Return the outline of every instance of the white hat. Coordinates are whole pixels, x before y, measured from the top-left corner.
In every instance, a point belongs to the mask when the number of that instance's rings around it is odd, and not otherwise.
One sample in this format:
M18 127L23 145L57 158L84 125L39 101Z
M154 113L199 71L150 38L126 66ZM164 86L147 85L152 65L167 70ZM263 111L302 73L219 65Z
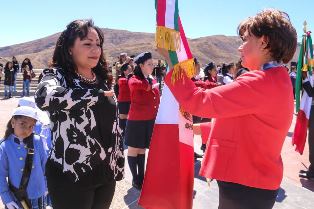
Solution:
M21 106L26 106L30 107L35 108L37 107L35 101L33 97L23 97L19 99L18 105Z
M46 125L50 124L50 120L46 112L39 109L36 104L34 98L35 97L22 97L21 99L20 97L18 104L20 107L24 106L28 107L35 108L37 112L37 115L39 122L45 125Z
M20 106L22 107L18 107L13 110L12 116L26 116L32 118L36 120L40 120L38 118L38 114L36 109L31 107L25 106Z

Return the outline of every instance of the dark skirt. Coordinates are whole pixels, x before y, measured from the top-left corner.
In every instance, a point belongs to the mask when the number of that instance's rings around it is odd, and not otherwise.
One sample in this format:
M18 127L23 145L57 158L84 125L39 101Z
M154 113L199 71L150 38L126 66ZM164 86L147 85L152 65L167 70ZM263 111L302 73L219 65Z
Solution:
M149 148L150 143L154 125L155 120L144 120L138 121L132 120L128 120L126 125L125 138L125 144L128 146L136 148Z
M128 114L130 107L130 102L118 102L118 106L119 114Z
M221 181L217 181L219 189L219 205L218 209L231 209L229 208L236 209L272 209L274 205L278 192L278 190L269 190L250 187L234 183Z

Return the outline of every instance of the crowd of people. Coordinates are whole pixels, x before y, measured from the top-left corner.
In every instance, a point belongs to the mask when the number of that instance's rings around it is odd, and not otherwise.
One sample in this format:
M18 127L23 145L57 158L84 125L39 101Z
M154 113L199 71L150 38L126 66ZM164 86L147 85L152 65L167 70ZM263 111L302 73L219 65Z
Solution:
M0 63L0 81L0 85L4 85L4 98L7 99L11 98L14 95L26 96L30 96L30 84L32 80L36 77L36 74L34 73L32 64L29 58L25 58L21 64L21 66L14 55L11 61L8 61L4 64ZM22 92L17 92L16 82L18 73L22 73L23 83L23 87ZM2 79L4 83L1 83Z
M167 68L172 68L168 55L160 48L159 52L165 61L159 59L155 66L151 52L143 52L135 56L121 53L117 61L110 66L103 55L104 37L103 32L90 20L75 20L69 24L59 37L53 54L51 67L43 70L34 97L23 97L13 112L0 146L0 197L7 208L44 208L50 204L57 209L69 208L88 209L109 208L113 198L117 181L123 179L125 166L124 149L127 145L127 161L133 178L132 186L141 191L145 174L146 151L149 147L163 86L166 83L180 104L193 115L193 123L198 124L215 120L211 128L211 140L205 139L201 148L205 154L201 171L203 176L217 180L219 187L219 208L273 208L282 176L281 148L291 122L293 111L293 93L296 63L291 63L290 77L284 64L290 61L296 49L296 33L285 13L275 10L266 10L246 20L239 25L238 32L244 43L239 48L241 60L236 63L220 64L209 62L202 68L198 60L194 58L196 74L191 80L184 77L175 83L170 82L172 71L166 73ZM23 96L30 96L29 85L34 76L33 66L27 57L20 66L15 57L4 66L0 66L0 75L4 74L5 98L10 98L15 90L16 76L20 69L23 74ZM268 30L281 34L284 38L271 35Z

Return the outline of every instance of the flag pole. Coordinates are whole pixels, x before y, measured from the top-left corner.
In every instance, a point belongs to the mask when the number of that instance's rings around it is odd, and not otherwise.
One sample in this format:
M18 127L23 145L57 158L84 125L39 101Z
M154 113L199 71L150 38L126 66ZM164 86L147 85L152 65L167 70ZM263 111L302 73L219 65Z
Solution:
M300 93L302 89L301 87L302 81L302 77L303 65L305 64L305 60L304 59L306 50L307 36L307 22L305 21L304 20L303 27L304 34L302 36L302 41L299 54L297 66L297 71L295 89L296 108L296 112L299 112L300 106L300 99L301 95Z

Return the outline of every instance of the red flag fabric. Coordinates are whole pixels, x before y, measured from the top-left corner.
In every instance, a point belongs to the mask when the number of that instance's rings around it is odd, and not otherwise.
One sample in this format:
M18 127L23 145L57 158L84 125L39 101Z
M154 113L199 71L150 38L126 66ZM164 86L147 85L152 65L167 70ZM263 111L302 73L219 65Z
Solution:
M211 129L211 122L207 122L205 123L201 123L200 126L201 132L202 144L207 144L208 138L209 140L209 136Z
M193 204L194 165L193 131L192 116L180 108L174 97L166 85L163 87L163 94L156 119L150 147L145 176L139 203L143 207L149 209L191 209ZM195 72L194 62L180 19L178 12L178 0L156 0L157 22L156 39L157 47L168 50L169 56L174 69L172 81L175 82L182 74L182 72L187 72L189 76L193 76Z

